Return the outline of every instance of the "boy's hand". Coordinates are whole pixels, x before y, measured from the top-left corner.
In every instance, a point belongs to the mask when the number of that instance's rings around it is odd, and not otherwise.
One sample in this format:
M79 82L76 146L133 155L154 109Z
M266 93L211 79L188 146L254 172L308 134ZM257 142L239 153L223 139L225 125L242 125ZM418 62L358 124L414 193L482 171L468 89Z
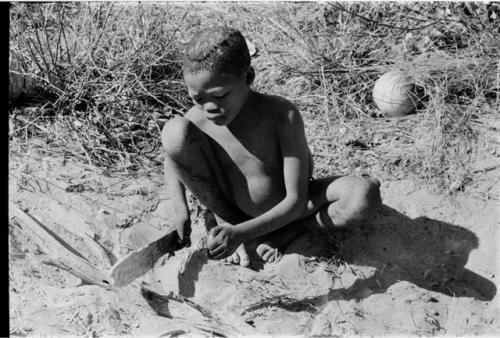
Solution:
M220 225L215 227L210 230L208 238L207 245L209 252L211 258L217 259L221 259L227 257L233 253L238 247L242 243L234 227L230 225Z
M189 216L175 216L173 220L173 223L176 228L178 234L182 244L186 246L190 246L191 244L190 240L191 230L191 221Z

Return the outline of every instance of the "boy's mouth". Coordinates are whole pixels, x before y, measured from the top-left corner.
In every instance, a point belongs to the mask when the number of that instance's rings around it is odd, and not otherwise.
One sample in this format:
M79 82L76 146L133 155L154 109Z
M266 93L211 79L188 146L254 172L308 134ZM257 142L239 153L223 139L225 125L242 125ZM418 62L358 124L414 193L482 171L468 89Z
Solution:
M211 119L214 118L219 118L223 116L224 116L224 112L220 109L216 109L218 110L205 111L207 116L207 118Z
M218 113L219 114L211 114L207 115L207 119L211 121L216 123L219 122L223 121L225 118L226 117L222 114Z

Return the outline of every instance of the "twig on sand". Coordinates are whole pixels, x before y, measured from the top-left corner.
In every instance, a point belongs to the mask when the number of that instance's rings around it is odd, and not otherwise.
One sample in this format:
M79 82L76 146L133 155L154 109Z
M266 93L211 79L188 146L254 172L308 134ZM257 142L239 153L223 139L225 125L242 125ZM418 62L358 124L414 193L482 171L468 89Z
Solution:
M474 170L473 173L485 173L494 170L498 168L500 168L500 164L495 164L493 165L487 166L483 168L477 169Z

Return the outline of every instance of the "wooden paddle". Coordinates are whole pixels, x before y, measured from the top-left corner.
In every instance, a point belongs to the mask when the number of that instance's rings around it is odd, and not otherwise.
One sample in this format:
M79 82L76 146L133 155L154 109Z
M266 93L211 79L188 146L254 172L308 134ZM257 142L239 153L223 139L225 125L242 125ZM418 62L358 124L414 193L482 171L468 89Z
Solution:
M118 287L122 287L127 285L150 270L162 256L168 253L172 253L184 247L186 243L180 242L180 239L176 230L173 230L166 235L159 239L136 251L130 253L121 259L111 268L110 275L113 281L113 286Z
M190 245L190 239L188 234L183 242L180 242L180 239L175 229L163 237L138 250L131 253L116 262L110 271L110 278L114 281L113 286L117 287L121 287L125 286L146 273L152 268L161 257L168 253L172 253L185 247ZM217 225L217 224L212 213L206 223L207 229L208 230Z

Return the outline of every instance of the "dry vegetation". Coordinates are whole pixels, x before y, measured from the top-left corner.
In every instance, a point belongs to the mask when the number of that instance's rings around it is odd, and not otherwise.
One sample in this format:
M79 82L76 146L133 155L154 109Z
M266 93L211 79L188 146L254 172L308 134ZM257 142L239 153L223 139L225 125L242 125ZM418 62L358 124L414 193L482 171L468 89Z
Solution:
M410 176L439 188L454 191L468 189L477 168L473 165L484 153L498 155L498 112L500 108L500 6L495 3L341 3L150 3L15 3L11 9L10 55L12 70L28 74L38 82L40 88L13 101L9 116L11 150L25 151L35 147L38 152L60 156L74 156L99 167L117 171L161 170L161 151L159 133L165 121L175 115L181 115L190 104L182 80L180 65L183 45L194 32L207 25L226 24L240 29L259 51L252 61L257 72L255 90L283 95L295 102L302 111L311 148L315 154L316 174L367 174L390 180ZM394 69L409 71L423 92L422 105L416 114L401 118L387 118L378 115L371 96L374 81L385 72Z

